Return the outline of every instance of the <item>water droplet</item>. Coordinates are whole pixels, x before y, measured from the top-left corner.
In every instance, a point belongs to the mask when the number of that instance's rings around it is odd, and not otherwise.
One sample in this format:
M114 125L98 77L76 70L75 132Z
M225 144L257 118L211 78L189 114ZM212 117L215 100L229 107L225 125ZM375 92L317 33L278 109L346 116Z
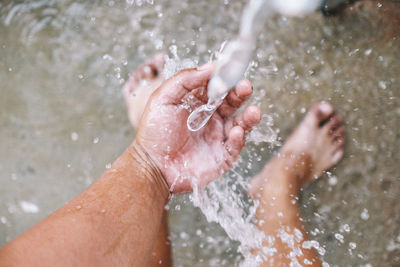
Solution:
M369 219L370 215L369 217L369 213L367 209L365 207L360 215L361 219L365 221Z
M104 54L106 55L102 55L104 56L102 58L105 60L109 60L110 62L113 58L108 54Z
M7 222L7 218L3 216L1 218L0 216L0 220L2 224L6 224Z
M372 50L373 49L369 49L365 50L364 54L365 56L369 56L371 54Z
M305 259L304 262L305 265L312 265L312 262L307 259Z
M387 87L386 83L383 81L379 81L379 87L383 90L385 90Z
M344 236L338 233L337 233L334 235L337 240L341 243L344 243Z
M74 132L72 132L71 135L71 139L72 141L76 141L80 138L79 137L78 133Z
M338 180L337 177L331 174L329 177L328 181L329 185L333 186L337 184Z
M25 201L20 201L19 206L20 204L21 209L26 213L38 213L40 209L39 208L37 205L31 202Z
M185 232L181 232L179 236L181 237L179 238L186 240L184 239L189 239L189 235Z

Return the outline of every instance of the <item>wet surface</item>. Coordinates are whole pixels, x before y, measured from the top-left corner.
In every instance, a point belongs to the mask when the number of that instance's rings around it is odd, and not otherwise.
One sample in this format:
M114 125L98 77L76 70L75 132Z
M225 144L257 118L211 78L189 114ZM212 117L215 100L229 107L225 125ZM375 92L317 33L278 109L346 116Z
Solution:
M206 62L225 40L235 36L243 1L129 1L122 3L99 1L88 3L69 1L58 2L49 0L30 3L3 1L0 6L0 243L4 244L74 197L98 177L135 137L124 110L121 88L130 71L158 51L172 53L175 49L179 57L200 63ZM397 150L400 146L400 80L400 37L388 37L387 24L381 26L375 12L361 9L336 18L326 18L317 13L303 19L271 18L260 38L248 77L254 84L256 95L253 101L272 117L281 141L286 138L312 104L320 100L330 100L346 122L346 157L334 170L306 188L302 194L302 210L310 236L326 248L324 260L332 266L396 266L400 264L400 175L400 155ZM175 266L231 266L240 261L236 243L230 240L216 224L207 222L199 210L193 207L187 195L174 198L169 206ZM280 146L248 145L247 152L259 161L242 170L250 179Z

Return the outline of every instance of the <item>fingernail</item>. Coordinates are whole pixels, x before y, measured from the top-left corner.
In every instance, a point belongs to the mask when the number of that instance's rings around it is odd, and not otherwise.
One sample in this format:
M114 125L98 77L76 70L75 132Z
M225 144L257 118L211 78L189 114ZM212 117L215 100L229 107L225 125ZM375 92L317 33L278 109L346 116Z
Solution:
M203 65L198 67L197 70L202 71L206 70L210 68L212 64L212 62L209 62Z
M237 84L236 86L238 87L239 86L247 87L248 85L247 81L245 80L240 80Z

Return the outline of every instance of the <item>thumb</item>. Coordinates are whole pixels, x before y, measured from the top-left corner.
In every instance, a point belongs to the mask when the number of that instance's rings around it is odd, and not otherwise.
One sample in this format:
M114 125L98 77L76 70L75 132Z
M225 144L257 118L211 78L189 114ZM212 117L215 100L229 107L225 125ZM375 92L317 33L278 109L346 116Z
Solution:
M167 80L156 92L156 96L161 102L165 104L172 103L176 103L180 101L186 94L193 90L207 85L210 79L213 72L213 63L210 62L200 67L191 69L186 69L179 72Z

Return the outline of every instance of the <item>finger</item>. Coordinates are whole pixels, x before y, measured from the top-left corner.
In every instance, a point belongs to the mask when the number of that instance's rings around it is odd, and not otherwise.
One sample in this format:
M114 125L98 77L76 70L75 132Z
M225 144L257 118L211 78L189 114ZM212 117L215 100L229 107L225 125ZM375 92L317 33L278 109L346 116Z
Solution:
M195 89L201 87L205 87L208 83L212 74L213 70L213 63L208 63L196 69L187 69L179 72L169 79L161 86L156 94L157 98L164 103L177 103L188 93Z
M228 104L233 107L238 108L251 96L253 90L250 81L246 80L242 80L240 81L239 81L234 90L231 91L228 95L226 99Z
M240 80L234 90L231 90L219 109L219 113L224 117L228 117L232 115L251 95L253 91L253 89L251 83L247 80L242 80L241 82Z
M236 160L240 153L245 143L244 134L244 130L241 126L236 126L231 129L229 133L228 138L225 143L225 150L226 148L225 162L226 166L223 167L227 169L231 168L234 161Z
M250 106L245 109L243 113L239 114L238 116L233 119L233 123L232 125L233 127L238 126L242 127L245 131L249 131L261 121L261 111L259 107L255 106Z

